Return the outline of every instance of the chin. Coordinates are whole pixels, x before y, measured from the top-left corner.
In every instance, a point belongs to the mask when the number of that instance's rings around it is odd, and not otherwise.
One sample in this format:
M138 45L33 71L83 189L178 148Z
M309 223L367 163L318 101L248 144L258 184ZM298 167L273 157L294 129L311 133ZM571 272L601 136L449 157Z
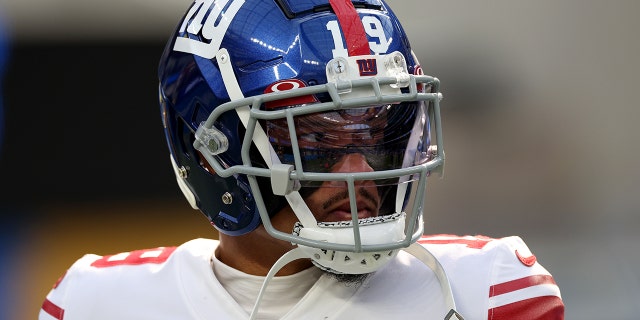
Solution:
M370 277L372 273L357 274L353 274L337 273L330 271L326 271L324 272L337 281L342 284L349 285L349 286L354 285L359 286L365 283L366 280Z

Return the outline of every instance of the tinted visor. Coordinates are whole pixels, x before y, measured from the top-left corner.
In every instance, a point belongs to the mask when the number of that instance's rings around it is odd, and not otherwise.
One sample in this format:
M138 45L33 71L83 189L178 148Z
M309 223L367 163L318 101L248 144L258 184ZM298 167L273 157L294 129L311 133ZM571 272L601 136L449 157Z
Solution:
M279 162L295 165L295 153L293 139L297 142L302 168L306 173L359 172L384 171L398 169L418 164L426 159L422 156L428 147L429 141L429 124L423 103L416 102L363 107L300 115L293 117L294 137L291 136L287 119L266 120L264 124L267 134L275 152L272 156L278 158ZM377 185L397 184L399 180L409 181L411 177L395 176L375 181ZM360 159L365 159L366 163L346 163L342 161L348 154L358 154ZM302 186L319 185L308 181L302 181ZM335 168L338 163L340 168Z

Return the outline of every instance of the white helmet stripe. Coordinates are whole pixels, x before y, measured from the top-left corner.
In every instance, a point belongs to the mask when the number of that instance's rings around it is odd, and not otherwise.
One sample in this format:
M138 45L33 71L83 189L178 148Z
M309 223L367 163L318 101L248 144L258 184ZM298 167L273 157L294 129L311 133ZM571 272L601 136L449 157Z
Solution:
M223 82L231 100L236 100L245 98L240 88L233 69L228 52L225 48L221 48L216 55L223 81ZM285 196L285 197L299 220L305 227L317 226L317 222L314 216L300 195L298 191L293 191ZM272 168L274 164L280 164L279 158L270 156L275 153L272 147L265 132L258 122L254 132L253 140L268 168ZM248 126L250 115L250 110L249 106L235 108L237 114L245 128Z

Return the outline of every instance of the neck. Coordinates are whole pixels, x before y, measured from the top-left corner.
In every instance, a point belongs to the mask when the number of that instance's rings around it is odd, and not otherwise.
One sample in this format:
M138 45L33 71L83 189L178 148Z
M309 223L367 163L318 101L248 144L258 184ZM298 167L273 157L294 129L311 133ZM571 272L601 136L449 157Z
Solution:
M259 276L266 276L273 265L279 258L287 252L296 247L287 242L280 240L274 238L267 233L262 225L255 230L245 235L239 236L219 235L220 244L215 253L216 257L222 262L231 267L248 274ZM308 268L312 265L309 259L301 259L292 262L283 267L275 276L281 276L292 275Z

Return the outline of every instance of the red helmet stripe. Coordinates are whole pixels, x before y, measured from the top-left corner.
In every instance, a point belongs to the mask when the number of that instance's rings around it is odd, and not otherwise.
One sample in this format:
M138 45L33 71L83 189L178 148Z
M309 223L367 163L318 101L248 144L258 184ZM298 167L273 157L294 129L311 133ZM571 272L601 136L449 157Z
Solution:
M340 26L344 35L349 56L366 55L370 54L370 49L364 27L358 14L351 0L330 0L331 7L337 16Z

